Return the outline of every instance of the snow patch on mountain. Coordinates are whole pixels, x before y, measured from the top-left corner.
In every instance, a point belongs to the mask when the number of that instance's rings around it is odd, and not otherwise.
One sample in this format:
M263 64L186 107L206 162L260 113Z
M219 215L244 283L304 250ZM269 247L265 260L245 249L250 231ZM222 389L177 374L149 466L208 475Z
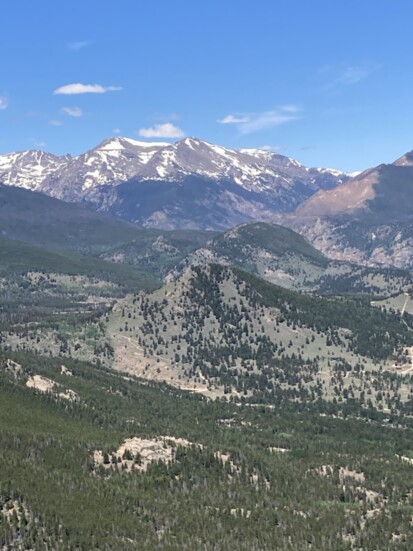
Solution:
M16 152L0 156L0 183L32 190L39 190L47 177L55 172L70 160L70 156L59 157L43 151L35 150L27 150L29 151Z

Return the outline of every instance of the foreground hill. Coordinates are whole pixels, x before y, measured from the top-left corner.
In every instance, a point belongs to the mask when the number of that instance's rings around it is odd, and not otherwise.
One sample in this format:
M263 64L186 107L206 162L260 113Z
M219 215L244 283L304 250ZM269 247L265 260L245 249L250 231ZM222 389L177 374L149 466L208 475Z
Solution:
M412 464L412 420L370 411L368 423L351 415L340 419L340 405L328 407L323 401L307 406L279 401L275 409L206 401L163 385L150 384L79 362L20 354L0 353L0 547L6 550L23 549L88 550L185 549L264 551L297 549L322 551L387 550L408 551L410 543L413 475Z
M351 391L353 398L366 400L366 390L372 391L372 371L391 367L396 358L404 355L406 346L413 346L412 320L409 315L402 321L400 315L373 307L367 299L346 299L311 297L273 285L245 272L217 265L189 268L180 278L151 294L138 294L118 301L108 319L107 335L114 350L114 368L147 378L165 381L179 387L215 396L230 392L236 399L253 396L260 400L273 400L285 390L292 398L313 399L318 396L328 399L336 399ZM410 388L407 382L403 393L406 399ZM391 393L389 383L383 382L384 387ZM375 404L378 397L368 392ZM397 399L394 394L389 403Z
M240 227L223 236L140 230L134 240L96 248L106 260L72 251L47 248L0 238L0 467L0 550L57 550L154 549L256 550L385 551L409 551L412 513L412 391L413 317L405 311L406 297L372 302L367 298L309 296L274 285L235 267L203 264L186 269L181 276L158 289L159 279L142 277L147 269L156 269L159 278L183 252L190 255L194 245L238 262L256 273L269 264L296 271L325 273L331 263L292 230L260 224ZM364 290L381 282L387 290L407 282L401 272L388 277L365 270Z

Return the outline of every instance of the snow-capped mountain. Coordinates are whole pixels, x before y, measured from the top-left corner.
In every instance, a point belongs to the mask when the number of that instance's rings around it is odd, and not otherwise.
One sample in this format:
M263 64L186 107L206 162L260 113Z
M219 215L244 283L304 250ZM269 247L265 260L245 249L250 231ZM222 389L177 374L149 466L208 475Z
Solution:
M318 189L316 181L321 172L307 169L297 161L269 151L256 149L243 149L235 150L208 143L195 138L187 138L156 152L146 165L141 174L144 178L157 179L177 179L183 174L195 174L215 180L229 180L250 191L261 192L274 192L276 187L290 188L292 180L300 178L305 181L308 185ZM343 176L343 173L337 173L333 176Z
M299 204L319 190L334 188L349 178L346 174L332 169L307 168L291 158L260 149L229 149L194 138L187 138L174 143L143 142L128 138L117 137L106 140L93 149L77 157L58 157L38 151L18 153L0 156L0 183L32 189L63 200L85 202L97 210L121 217L140 224L162 227L198 227L211 229L228 227L232 224L257 219L270 219L274 213L291 211Z
M30 150L26 151L18 152L0 155L0 182L4 184L19 187L26 189L42 191L42 186L46 179L60 168L67 165L71 158L70 156L59 157L46 152L35 150Z
M62 164L57 170L50 173L43 181L42 192L64 200L80 200L92 190L105 185L118 185L135 177L139 174L155 153L161 149L167 147L169 143L148 143L126 138L115 138L105 140L95 148Z

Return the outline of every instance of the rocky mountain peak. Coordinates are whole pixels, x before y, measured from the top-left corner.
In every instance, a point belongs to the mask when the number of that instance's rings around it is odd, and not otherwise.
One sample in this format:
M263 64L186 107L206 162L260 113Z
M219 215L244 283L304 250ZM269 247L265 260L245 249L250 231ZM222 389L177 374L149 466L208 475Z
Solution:
M396 160L393 164L396 166L413 166L413 151L411 151Z

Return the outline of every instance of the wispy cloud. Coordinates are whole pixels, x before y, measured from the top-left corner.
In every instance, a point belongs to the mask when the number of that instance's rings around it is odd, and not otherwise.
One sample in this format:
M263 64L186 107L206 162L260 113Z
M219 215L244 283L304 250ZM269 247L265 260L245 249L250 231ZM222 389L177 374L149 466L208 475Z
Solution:
M46 142L39 140L33 137L29 137L31 138L28 138L28 142L33 146L37 148L43 148L47 146Z
M240 115L242 116L234 115L231 114L226 116L221 119L218 119L217 122L221 124L239 124L249 122L249 117Z
M217 121L221 124L234 124L241 134L249 134L281 125L301 118L302 114L302 110L299 106L293 105L284 105L272 110L251 114L246 114L228 115Z
M61 110L61 112L75 118L82 117L83 115L83 110L79 107L63 107Z
M117 128L115 128L112 130L113 134L121 134L121 129Z
M8 101L6 97L2 96L0 96L0 110L3 110L7 108L8 106Z
M89 41L85 40L83 41L76 41L67 43L67 45L66 45L69 50L76 51L80 50L90 45L92 43Z
M98 94L103 94L109 92L122 90L122 87L116 86L103 86L99 84L88 84L74 83L59 87L52 93L55 95L70 95L91 93Z
M322 89L327 91L355 85L367 78L380 68L377 64L366 64L364 65L348 65L340 68L329 66L321 68L320 73L328 75L329 79L328 82L323 85Z
M53 119L49 121L49 125L57 127L62 126L64 125L63 121L57 119Z
M157 124L152 127L148 128L143 128L138 131L139 136L146 138L181 138L185 136L184 131L180 128L171 123L165 123L163 124Z

